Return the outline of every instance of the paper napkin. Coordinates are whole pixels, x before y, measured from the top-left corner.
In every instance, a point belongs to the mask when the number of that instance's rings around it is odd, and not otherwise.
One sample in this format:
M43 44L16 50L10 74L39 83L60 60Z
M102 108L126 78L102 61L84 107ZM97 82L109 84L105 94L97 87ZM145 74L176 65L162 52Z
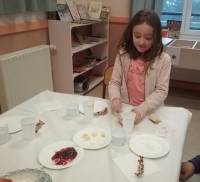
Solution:
M137 172L138 161L139 157L132 153L130 153L123 156L119 157L113 159L115 163L122 172L130 182L134 182L136 178L139 178L133 173ZM159 171L160 170L153 160L144 158L144 173L142 177L144 177Z

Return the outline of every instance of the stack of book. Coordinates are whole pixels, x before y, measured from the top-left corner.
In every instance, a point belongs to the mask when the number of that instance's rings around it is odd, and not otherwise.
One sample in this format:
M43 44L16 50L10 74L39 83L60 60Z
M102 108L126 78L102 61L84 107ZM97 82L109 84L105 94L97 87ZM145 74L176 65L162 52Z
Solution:
M88 23L91 21L99 21L106 20L109 15L110 11L110 8L108 7L102 7L102 2L96 1L91 1L88 8L84 5L80 4L76 4L76 2L72 0L66 0L66 3L64 4L57 4L57 12L59 20L63 21L81 23Z

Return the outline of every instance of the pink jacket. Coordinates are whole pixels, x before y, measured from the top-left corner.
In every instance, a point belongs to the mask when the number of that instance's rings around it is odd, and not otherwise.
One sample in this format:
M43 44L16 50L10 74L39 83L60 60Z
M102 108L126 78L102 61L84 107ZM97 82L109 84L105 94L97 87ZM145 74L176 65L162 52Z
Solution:
M162 52L161 56L155 58L154 62L151 64L146 73L145 80L145 101L141 104L136 107L137 112L139 112L141 119L144 117L150 112L162 105L167 96L169 87L169 83L171 68L171 60L170 56L166 53ZM115 98L121 98L122 102L127 103L129 103L129 97L127 89L127 76L130 60L128 54L121 54L119 53L116 58L113 71L111 80L110 80L108 89L109 91L109 96L111 100Z

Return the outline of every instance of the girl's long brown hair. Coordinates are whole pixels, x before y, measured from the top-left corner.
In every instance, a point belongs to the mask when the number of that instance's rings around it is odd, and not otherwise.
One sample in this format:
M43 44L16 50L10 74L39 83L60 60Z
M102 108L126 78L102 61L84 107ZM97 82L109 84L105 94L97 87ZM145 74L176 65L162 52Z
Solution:
M161 28L161 24L160 19L156 13L152 11L146 10L142 10L138 12L137 12L133 18L132 18L124 32L122 37L119 43L118 48L122 49L129 54L130 58L133 59L141 58L145 60L146 61L152 61L158 56L162 53L163 49L162 39ZM137 50L133 42L133 28L137 25L138 25L145 23L153 28L153 40L152 47L146 52L142 54L139 52Z

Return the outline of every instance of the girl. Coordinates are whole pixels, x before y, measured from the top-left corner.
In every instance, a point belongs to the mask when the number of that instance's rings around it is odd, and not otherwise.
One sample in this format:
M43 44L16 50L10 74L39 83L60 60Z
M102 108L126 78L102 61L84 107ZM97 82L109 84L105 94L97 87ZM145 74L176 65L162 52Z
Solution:
M109 94L111 101L111 107L113 112L120 112L122 106L122 102L131 104L131 105L135 106L133 110L136 114L136 118L135 122L136 124L144 118L147 114L160 106L166 98L168 93L170 73L171 71L171 60L168 54L163 52L163 48L161 32L161 24L158 15L154 12L149 11L145 10L141 10L134 16L128 25L119 44L119 50L115 62L114 66L111 80L109 84Z

